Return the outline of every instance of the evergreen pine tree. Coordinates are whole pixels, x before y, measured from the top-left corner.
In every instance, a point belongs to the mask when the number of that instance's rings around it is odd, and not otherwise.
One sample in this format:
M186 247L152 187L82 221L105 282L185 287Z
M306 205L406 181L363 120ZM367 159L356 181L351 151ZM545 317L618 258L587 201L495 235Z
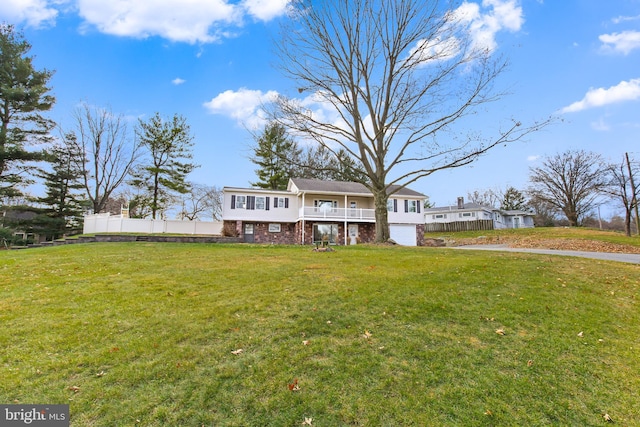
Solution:
M48 70L37 71L33 65L33 58L27 55L32 46L17 32L12 25L0 24L0 197L15 197L21 195L20 187L29 183L29 175L23 172L29 168L29 162L42 160L42 152L29 150L28 146L48 140L53 123L43 117L40 113L49 110L55 101L48 93L50 89L47 85L52 75Z
M508 187L505 191L501 206L501 210L522 210L526 209L527 205L525 197L522 192L519 191L513 187Z
M39 203L45 206L33 220L33 229L40 234L44 234L53 239L66 235L78 233L82 231L82 219L84 208L89 205L82 197L82 191L84 187L82 180L83 171L78 166L82 153L77 150L77 145L72 144L54 145L46 155L46 159L51 165L51 171L40 169L38 173L39 177L43 178L46 191L45 196L37 199ZM72 138L73 134L66 137Z
M301 151L298 147L296 142L289 137L284 127L276 122L267 125L262 134L255 137L257 145L253 150L253 156L249 159L259 167L255 172L259 181L250 184L260 188L276 190L282 190L286 189L289 179L298 175L296 172L300 163L300 157Z
M149 121L139 121L137 132L141 144L147 151L149 156L148 163L140 165L134 173L131 184L141 190L144 196L136 200L137 203L148 201L152 217L156 220L157 212L166 209L171 200L171 196L175 194L187 194L190 190L190 186L186 179L188 174L199 165L189 162L193 157L191 149L193 145L189 127L185 118L175 114L171 121L164 121L157 112Z

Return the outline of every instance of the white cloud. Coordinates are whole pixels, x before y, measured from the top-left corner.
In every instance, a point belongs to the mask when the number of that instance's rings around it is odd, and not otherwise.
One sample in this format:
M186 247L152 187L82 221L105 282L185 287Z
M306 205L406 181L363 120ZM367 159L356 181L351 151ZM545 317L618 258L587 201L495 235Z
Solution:
M534 162L538 160L541 156L539 155L530 155L527 157L527 161L530 162Z
M265 104L272 102L279 94L275 91L269 91L265 93L259 90L251 90L242 88L237 91L228 90L219 94L210 101L203 104L210 113L223 115L234 119L240 124L246 125L253 129L260 127L266 122L266 115L261 107Z
M191 0L187 2L180 0L78 0L78 14L85 19L85 24L94 26L100 31L111 35L145 38L151 36L159 36L174 41L193 43L200 42L212 42L220 39L224 34L221 28L227 25L240 22L241 12L236 6L229 4L224 0Z
M624 31L619 33L605 34L599 36L599 40L603 43L603 49L622 53L626 55L630 53L632 50L640 48L640 32L636 31Z
M591 128L597 131L608 131L611 129L610 125L606 122L604 118L600 117L597 121L591 122Z
M619 24L623 22L631 21L640 20L640 15L635 15L637 16L619 16L615 18L611 19L614 24Z
M81 29L85 31L93 26L99 31L110 35L142 38L158 36L172 41L194 43L205 43L214 42L233 34L233 28L242 26L244 17L250 16L257 20L268 21L284 14L287 10L290 0L243 0L239 2L227 0L46 0L0 0L0 20L17 24L24 23L30 26L54 25L63 5L74 5L74 10L84 21Z
M482 10L478 3L469 2L465 1L454 11L453 16L462 24L468 26L470 32L473 39L473 43L474 47L491 51L498 47L495 38L497 33L503 30L507 30L513 32L519 31L524 21L522 9L518 0L483 0L481 4Z
M410 50L409 57L420 63L425 63L429 61L433 61L446 60L456 56L459 52L460 47L457 39L453 37L449 37L443 40L437 37L429 40L425 39L422 39L417 42L415 47Z
M4 21L16 24L26 23L27 26L36 27L40 27L44 25L54 25L58 14L58 10L52 7L52 2L46 0L2 0L0 3L0 21Z
M524 21L522 11L518 0L483 0L481 4L475 2L465 1L448 16L451 26L445 26L439 35L428 40L426 39L419 40L409 53L409 57L421 63L426 63L430 61L438 61L450 59L460 53L461 41L454 34L461 29L469 32L472 49L491 52L497 48L496 35L499 31L508 30L514 32L519 31Z
M290 0L243 0L241 3L242 7L247 11L247 13L255 18L263 21L267 21L285 14L287 10Z
M172 84L176 85L180 85L185 83L187 81L179 77L172 80Z
M582 100L575 102L568 106L560 110L561 113L576 112L595 107L599 107L620 102L635 100L640 98L640 78L627 81L623 81L617 85L606 89L604 88L590 89L586 94Z

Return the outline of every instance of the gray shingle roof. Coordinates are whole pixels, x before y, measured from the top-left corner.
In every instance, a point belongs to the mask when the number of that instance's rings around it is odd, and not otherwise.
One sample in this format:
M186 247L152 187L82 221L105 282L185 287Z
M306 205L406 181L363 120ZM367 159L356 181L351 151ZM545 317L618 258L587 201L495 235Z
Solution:
M354 194L371 195L371 193L363 184L355 182L333 181L327 181L311 179L297 178L291 178L291 182L301 191L310 192L335 193L344 194ZM425 197L423 194L405 187L397 191L394 195L417 197ZM400 186L391 186L392 191Z

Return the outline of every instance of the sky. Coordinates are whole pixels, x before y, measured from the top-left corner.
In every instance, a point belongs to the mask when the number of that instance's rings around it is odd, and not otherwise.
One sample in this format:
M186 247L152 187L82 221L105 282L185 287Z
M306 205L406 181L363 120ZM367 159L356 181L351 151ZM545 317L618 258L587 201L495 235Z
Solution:
M200 167L190 174L191 181L212 186L248 187L255 178L255 165L249 160L256 130L265 122L259 105L277 94L304 98L278 69L275 54L281 24L287 20L288 0L1 0L0 22L14 24L31 44L35 67L56 71L50 83L56 103L48 115L64 129L73 126L72 113L82 102L123 115L133 127L139 119L147 120L157 112L167 119L178 113L187 119L194 137L194 158ZM479 190L527 189L530 168L540 166L544 157L569 150L582 149L598 153L611 162L622 162L625 151L638 160L640 151L640 0L465 0L458 9L469 21L475 40L508 59L510 66L499 78L497 88L507 94L487 106L483 121L475 125L485 127L514 118L526 125L553 116L557 118L554 123L518 142L494 149L472 165L438 172L409 186L425 194L435 206L455 205L457 197ZM615 205L609 206L609 215L621 212Z

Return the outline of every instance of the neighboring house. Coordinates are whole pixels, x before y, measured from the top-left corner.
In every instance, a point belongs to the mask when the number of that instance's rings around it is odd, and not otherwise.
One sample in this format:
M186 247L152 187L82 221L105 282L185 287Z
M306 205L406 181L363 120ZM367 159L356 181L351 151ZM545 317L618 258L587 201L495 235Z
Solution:
M518 228L530 228L534 227L534 213L518 210L502 210L473 203L465 203L463 198L459 196L457 205L453 206L448 206L425 209L425 221L427 231L445 231L445 226L438 227L438 224L449 224L472 221L477 223L476 229L495 229Z
M17 208L11 208L0 212L0 227L8 227L13 229L13 235L14 239L27 243L38 243L45 240L44 237L36 233L26 231L22 229L22 222L33 220L37 215L36 213L30 210L21 210Z
M373 194L361 183L293 178L289 180L287 190L281 191L250 188L223 187L224 202L223 207L223 234L243 236L245 242L297 244L319 244L323 242L340 245L373 242L375 238L375 215ZM391 239L400 244L411 246L422 245L424 241L424 217L421 206L426 196L407 188L402 188L388 198L388 217Z

